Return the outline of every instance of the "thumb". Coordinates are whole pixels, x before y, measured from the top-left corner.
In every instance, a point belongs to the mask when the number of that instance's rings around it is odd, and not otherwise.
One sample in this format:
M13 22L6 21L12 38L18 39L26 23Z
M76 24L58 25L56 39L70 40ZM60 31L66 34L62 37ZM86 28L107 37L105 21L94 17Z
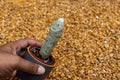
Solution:
M19 61L16 66L18 70L19 70L33 74L38 74L36 75L44 74L45 70L45 68L39 65L32 62L26 60L20 57L19 56Z

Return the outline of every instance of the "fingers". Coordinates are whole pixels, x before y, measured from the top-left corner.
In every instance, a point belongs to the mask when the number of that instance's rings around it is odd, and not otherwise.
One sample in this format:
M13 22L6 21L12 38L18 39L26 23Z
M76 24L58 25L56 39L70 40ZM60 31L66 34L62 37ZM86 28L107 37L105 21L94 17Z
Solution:
M21 50L24 51L26 50L22 50L24 49L28 46L36 46L40 47L41 45L41 43L40 42L29 39L21 39L19 40L8 43L5 45L1 46L0 50L5 52L8 53L12 53L16 55L17 52L18 54Z
M12 71L14 72L9 72L11 71L7 72L0 73L0 80L1 80L1 78L11 77L15 77L17 72L17 70Z
M33 74L38 74L36 75L44 74L45 70L42 66L39 65L28 61L19 57L19 61L16 66L17 69L22 71L27 72Z
M37 41L35 41L31 39L22 39L14 42L16 47L19 48L24 48L28 46L35 46L33 45L40 47L41 45L42 44Z

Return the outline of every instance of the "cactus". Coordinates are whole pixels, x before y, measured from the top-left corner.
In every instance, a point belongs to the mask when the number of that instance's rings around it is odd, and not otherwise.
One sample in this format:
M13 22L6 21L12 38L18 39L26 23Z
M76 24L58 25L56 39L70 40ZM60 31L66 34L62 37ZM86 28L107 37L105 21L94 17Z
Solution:
M55 20L55 24L54 22L50 29L50 31L47 36L43 45L41 47L41 51L40 49L39 53L42 57L43 59L47 59L51 54L51 53L55 46L61 36L63 32L64 24L64 19L63 18L59 18L56 22Z

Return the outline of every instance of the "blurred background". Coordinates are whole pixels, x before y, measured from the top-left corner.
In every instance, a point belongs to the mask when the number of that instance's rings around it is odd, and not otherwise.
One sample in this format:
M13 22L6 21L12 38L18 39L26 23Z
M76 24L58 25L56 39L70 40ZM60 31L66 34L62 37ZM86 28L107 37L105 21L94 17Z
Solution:
M23 38L29 38L40 41L42 43L44 43L44 41L49 31L49 29L53 22L59 18L64 18L65 20L65 25L64 32L56 47L54 49L52 53L55 56L56 60L55 68L51 72L46 79L47 80L119 80L120 78L120 0L0 0L0 45ZM20 80L17 78L6 78L2 80Z

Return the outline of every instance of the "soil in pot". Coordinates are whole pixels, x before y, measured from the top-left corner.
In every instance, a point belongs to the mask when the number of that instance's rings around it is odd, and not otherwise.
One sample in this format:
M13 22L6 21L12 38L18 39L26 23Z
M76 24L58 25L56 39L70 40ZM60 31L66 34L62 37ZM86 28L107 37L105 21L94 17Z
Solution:
M49 58L45 58L47 59L42 58L41 54L39 53L41 48L39 47L31 47L30 50L35 56L41 60L43 60L45 63L54 64L54 62L51 57L50 55Z

